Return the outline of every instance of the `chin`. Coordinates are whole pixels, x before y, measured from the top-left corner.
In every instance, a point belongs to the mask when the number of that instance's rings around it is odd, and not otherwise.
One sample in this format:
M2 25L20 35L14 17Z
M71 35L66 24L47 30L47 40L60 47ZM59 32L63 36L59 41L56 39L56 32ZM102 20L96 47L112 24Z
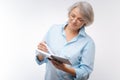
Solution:
M72 26L70 27L77 28L77 25L70 25Z

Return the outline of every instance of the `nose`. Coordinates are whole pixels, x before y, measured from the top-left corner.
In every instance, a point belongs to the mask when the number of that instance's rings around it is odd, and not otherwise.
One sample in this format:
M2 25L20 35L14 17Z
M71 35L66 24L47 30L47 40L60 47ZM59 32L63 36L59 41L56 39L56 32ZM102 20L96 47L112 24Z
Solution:
M74 23L78 22L77 21L77 19L75 18L71 21Z

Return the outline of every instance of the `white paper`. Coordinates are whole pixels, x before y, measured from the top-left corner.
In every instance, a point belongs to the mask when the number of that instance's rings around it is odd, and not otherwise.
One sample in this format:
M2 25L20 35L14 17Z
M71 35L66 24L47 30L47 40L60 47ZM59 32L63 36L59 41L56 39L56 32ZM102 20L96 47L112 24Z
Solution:
M68 59L54 55L53 53L47 45L46 43L45 45L47 48L49 53L43 51L38 49L35 49L39 52L37 53L40 54L48 58L48 57L51 58L56 61L67 64L71 65L70 61Z
M36 54L40 54L46 57L50 57L52 55L48 53L38 49L35 50L39 53Z

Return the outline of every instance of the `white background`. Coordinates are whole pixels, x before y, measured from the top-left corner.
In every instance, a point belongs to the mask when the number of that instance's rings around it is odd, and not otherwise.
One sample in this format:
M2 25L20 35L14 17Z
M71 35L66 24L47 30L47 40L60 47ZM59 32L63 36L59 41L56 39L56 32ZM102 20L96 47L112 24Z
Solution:
M72 5L75 2L80 0L0 0L0 80L44 80L45 68L45 64L44 64L39 67L35 61L35 49L37 45L42 39L49 27L54 24L59 24L64 22L67 21L67 10L71 4ZM95 15L95 19L94 24L87 28L87 33L94 39L96 46L96 52L95 59L94 70L89 80L120 80L120 75L119 77L120 69L120 21L120 8L120 1L118 0L85 0L91 3L94 9Z

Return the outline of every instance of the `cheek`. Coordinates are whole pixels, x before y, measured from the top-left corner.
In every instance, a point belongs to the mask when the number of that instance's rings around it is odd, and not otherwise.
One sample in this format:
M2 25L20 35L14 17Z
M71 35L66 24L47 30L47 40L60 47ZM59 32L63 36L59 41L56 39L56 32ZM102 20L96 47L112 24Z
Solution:
M83 23L79 23L76 25L81 26L83 25Z
M68 24L72 24L72 20L70 19L68 19Z
M77 24L77 28L80 29L83 25L84 24L81 23Z
M73 20L69 18L68 17L68 22L71 22Z

